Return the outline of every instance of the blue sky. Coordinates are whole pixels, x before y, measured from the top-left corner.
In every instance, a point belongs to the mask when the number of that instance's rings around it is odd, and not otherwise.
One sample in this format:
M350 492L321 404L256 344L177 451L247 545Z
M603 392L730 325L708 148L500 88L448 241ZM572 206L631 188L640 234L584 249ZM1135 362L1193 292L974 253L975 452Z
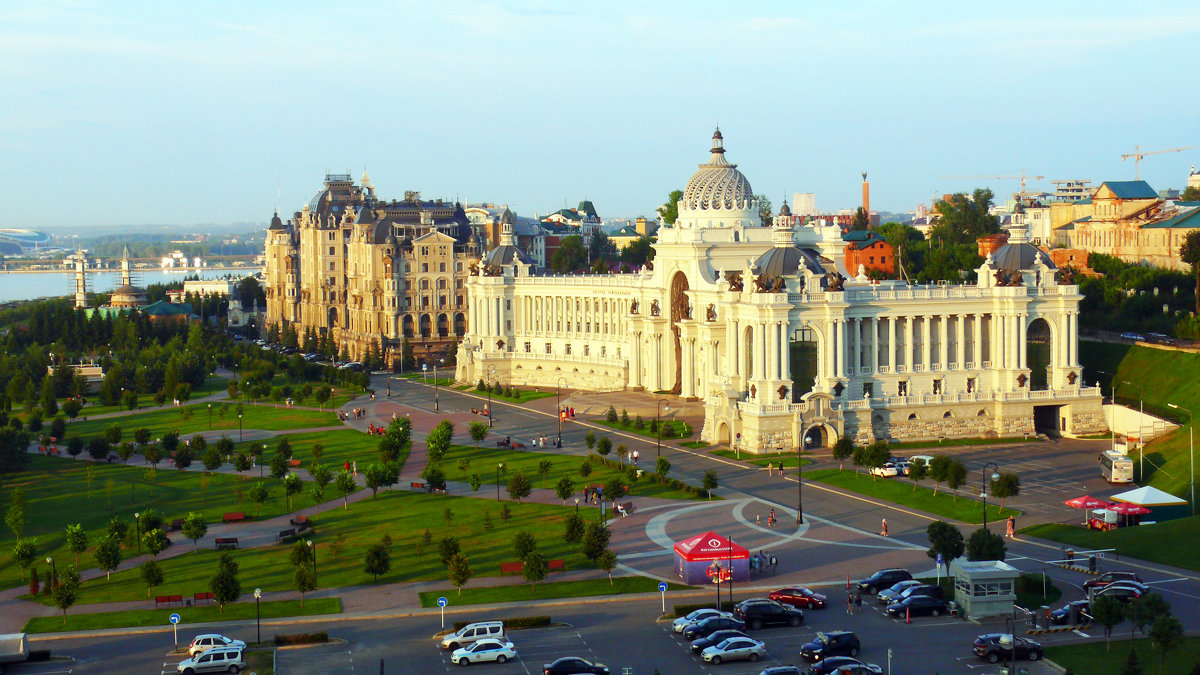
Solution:
M819 209L851 208L859 203L859 171L870 171L873 208L901 211L938 194L987 184L1001 194L1017 189L1016 181L950 180L942 176L1028 174L1099 181L1134 177L1134 165L1119 158L1140 143L1144 151L1200 144L1200 90L1195 81L1200 8L1196 3L1010 2L957 3L701 2L105 2L48 1L0 4L0 67L6 89L0 103L0 227L265 222L276 204L290 214L318 189L326 169L360 176L364 166L383 197L418 189L425 196L506 203L525 216L592 199L603 217L648 215L705 160L713 125L720 122L729 156L776 205L786 192L815 192ZM1184 186L1189 165L1200 164L1200 150L1145 158L1141 173L1155 188Z

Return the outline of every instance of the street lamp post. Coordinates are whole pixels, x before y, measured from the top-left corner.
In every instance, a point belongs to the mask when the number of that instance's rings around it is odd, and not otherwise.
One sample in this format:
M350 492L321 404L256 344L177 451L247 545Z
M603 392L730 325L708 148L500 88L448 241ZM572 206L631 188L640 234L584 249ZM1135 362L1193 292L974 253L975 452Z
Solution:
M55 562L52 557L48 556L46 558L46 563L51 566L51 573L50 578L47 583L49 587L53 591L54 584L56 577L56 571Z
M561 405L561 387L566 384L566 379L561 376L556 384L556 403L558 423L558 432L557 445L561 448L562 443L561 438L563 414L563 409Z
M1143 429L1144 411L1144 390L1141 385L1128 381L1122 380L1122 383L1137 387L1139 390L1139 409L1138 432L1139 454L1139 470L1138 468L1139 480L1144 480L1144 441L1142 429Z
M257 642L261 644L261 620L260 603L262 592L262 588L255 588L253 594L256 601L256 622Z
M497 473L496 484L497 500L500 501L500 474L504 467L504 465L502 462L497 464ZM578 506L578 500L575 505Z
M243 413L239 411L238 415L239 429L239 443L243 441L243 432L242 423Z
M308 548L309 548L312 560L313 566L313 572L315 577L317 571L316 550L313 540L309 539L306 542Z
M209 430L212 431L212 423L211 419L212 411L212 403L207 404L208 414L208 422Z
M797 524L804 524L803 515L802 495L803 475L803 460L802 453L803 445L803 439L797 448L798 462L798 474L797 478L798 486L798 497L797 520Z
M1191 416L1193 411L1185 407L1177 405L1173 403L1168 403L1169 407L1182 410L1188 413L1189 417L1188 423L1189 429L1189 450L1190 499L1191 513L1195 516L1195 483L1194 460L1193 427Z
M664 403L667 404L666 409L669 413L670 410L669 401L665 399L660 399L657 404L656 413L656 453L657 457L661 457L661 417L662 407Z
M438 378L437 371L438 365L444 363L444 359L439 357L434 363L434 375L435 401L435 411L439 411L438 384Z
M496 365L490 365L488 371L489 369L488 388L487 386L488 400L487 412L489 423L489 428L492 428L493 424L492 409L492 403L491 399L492 393L492 386L495 380Z
M987 477L988 479L987 468L990 466L995 468L991 475L991 479L994 481L999 479L998 466L995 462L987 462L981 470L981 496L983 503L983 526L986 531L988 529L986 507L987 509Z
M135 523L135 532L138 548L139 557L141 554L140 527L140 515L139 511L134 513Z

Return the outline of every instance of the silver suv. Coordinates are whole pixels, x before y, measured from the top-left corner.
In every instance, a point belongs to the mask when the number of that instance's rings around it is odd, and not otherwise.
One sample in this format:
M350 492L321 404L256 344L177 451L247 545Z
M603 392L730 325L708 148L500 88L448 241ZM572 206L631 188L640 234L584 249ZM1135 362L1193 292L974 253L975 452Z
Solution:
M201 654L185 660L177 665L177 671L186 675L197 675L203 673L238 673L247 666L243 656L243 649L239 647L215 647Z

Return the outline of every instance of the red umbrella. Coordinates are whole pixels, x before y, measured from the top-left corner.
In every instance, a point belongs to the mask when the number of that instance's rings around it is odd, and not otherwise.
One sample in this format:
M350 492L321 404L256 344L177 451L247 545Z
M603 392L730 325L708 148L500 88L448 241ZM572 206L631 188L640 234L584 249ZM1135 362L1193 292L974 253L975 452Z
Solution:
M1124 502L1116 502L1104 508L1122 515L1143 515L1151 513L1152 511L1140 505Z
M1076 508L1088 510L1092 509L1109 507L1109 502L1086 495L1080 497L1068 500L1064 502L1067 505Z

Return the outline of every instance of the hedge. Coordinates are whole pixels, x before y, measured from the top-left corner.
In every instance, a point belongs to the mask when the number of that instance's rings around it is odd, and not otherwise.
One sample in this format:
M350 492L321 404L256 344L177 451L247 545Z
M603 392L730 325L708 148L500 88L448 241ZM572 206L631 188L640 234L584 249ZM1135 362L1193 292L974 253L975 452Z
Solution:
M310 633L286 634L276 634L274 638L275 644L279 646L286 645L296 645L324 643L330 641L327 632L321 631L322 632Z
M551 625L551 616L529 616L527 617L520 617L497 619L503 623L506 630L513 629L544 627ZM455 631L478 621L457 621L452 624Z
M683 617L698 609L713 609L717 606L712 602L707 603L685 604L673 605L673 611L677 617Z

